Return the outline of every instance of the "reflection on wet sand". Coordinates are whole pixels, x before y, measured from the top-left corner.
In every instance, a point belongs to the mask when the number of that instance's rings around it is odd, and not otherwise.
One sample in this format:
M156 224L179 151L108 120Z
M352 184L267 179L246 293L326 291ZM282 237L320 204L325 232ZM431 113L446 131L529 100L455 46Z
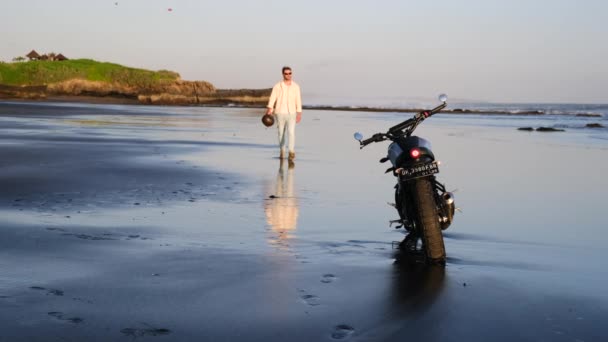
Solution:
M438 322L436 313L444 311L445 304L439 299L446 288L446 271L444 266L438 265L427 265L416 261L411 255L398 251L394 254L395 260L392 267L390 289L384 292L386 300L384 310L375 317L380 317L377 322L370 324L374 327L358 334L358 341L396 341L409 340L442 341L442 329L436 329ZM438 308L432 308L436 303Z
M434 302L436 301L443 289L445 281L445 268L440 265L426 265L412 261L407 255L403 255L397 254L394 266L395 277L393 297L393 301L403 310L409 313L422 313L431 307Z
M284 244L293 236L290 233L296 229L299 212L298 204L294 189L294 179L295 165L292 161L286 162L285 160L281 160L275 183L273 188L269 189L269 199L265 201L264 208L267 221L271 229L274 233L270 243L279 245L281 247L288 247ZM284 164L288 164L286 169Z
M391 290L387 292L387 302L386 311L382 314L382 318L373 329L363 333L358 338L362 341L388 341L417 340L436 341L441 340L441 329L436 329L436 321L432 319L430 325L426 322L429 317L433 317L432 308L439 298L445 287L445 267L438 265L427 265L414 261L411 256L397 251L393 266Z

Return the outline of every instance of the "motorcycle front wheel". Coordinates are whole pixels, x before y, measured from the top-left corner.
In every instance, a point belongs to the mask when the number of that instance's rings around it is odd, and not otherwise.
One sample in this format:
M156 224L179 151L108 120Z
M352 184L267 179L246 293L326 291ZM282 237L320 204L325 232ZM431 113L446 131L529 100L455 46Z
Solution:
M416 179L412 188L416 214L414 218L417 230L420 234L422 239L427 259L432 263L437 263L444 264L446 259L445 249L441 226L438 217L438 211L435 199L433 184L429 177Z

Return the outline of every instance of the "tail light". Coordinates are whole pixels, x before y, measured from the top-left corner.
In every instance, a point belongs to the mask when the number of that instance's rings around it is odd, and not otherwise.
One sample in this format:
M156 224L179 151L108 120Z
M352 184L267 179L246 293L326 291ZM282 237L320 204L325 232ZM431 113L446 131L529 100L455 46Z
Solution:
M417 159L420 155L421 154L419 149L418 148L414 148L410 150L410 156L413 158Z

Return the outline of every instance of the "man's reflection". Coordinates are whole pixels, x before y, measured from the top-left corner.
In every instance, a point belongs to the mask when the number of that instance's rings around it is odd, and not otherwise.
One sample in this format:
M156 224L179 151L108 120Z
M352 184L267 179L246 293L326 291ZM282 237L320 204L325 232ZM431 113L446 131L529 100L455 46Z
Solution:
M269 191L270 193L269 199L265 201L265 212L267 221L275 235L274 239L270 242L286 247L285 243L291 237L290 233L296 229L299 211L298 204L294 189L294 177L295 165L292 161L286 162L282 158L276 179L275 187ZM287 168L284 167L287 162Z

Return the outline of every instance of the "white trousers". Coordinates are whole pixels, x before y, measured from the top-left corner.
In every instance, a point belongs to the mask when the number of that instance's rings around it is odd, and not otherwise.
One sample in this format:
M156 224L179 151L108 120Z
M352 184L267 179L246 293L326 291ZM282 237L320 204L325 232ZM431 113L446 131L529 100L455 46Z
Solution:
M286 140L286 133L288 136L288 152L295 152L295 133L296 119L297 113L275 113L278 128L278 132L279 146L281 151L284 151Z

